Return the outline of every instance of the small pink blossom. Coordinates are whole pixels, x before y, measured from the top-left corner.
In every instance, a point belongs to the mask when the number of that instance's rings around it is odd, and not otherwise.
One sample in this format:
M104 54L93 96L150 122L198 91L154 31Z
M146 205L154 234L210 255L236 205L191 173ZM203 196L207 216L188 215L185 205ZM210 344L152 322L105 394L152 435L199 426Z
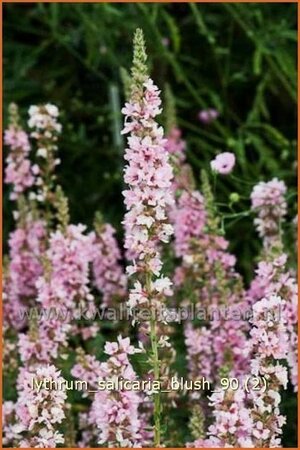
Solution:
M235 156L233 153L227 152L223 152L225 153L218 154L214 160L212 160L210 164L213 171L220 174L227 174L231 173L235 164Z
M215 109L211 108L209 109L203 110L199 112L198 117L201 122L205 124L209 124L219 117L219 112Z

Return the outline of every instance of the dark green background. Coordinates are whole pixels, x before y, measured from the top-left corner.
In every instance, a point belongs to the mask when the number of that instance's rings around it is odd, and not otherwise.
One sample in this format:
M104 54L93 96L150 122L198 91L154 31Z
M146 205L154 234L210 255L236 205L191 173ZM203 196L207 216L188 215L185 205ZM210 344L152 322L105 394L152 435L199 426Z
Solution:
M25 119L28 105L51 101L59 106L64 130L60 142L61 165L59 169L59 179L70 200L72 221L86 223L91 226L95 210L100 209L107 220L116 226L121 238L122 202L122 160L123 144L118 132L122 125L118 102L124 102L119 70L121 66L129 69L132 56L132 36L136 27L144 28L152 77L162 90L168 82L175 96L179 123L187 143L187 156L198 181L200 168L209 168L209 162L218 151L231 151L236 154L237 162L233 177L222 178L217 185L217 198L220 203L227 202L230 192L238 192L243 196L235 211L249 209L248 197L253 185L261 179L269 179L275 176L284 179L289 188L289 220L296 214L296 104L297 96L296 73L296 28L297 6L293 4L40 4L4 5L4 113L9 102L15 100L20 106ZM227 222L227 234L231 242L231 249L238 257L238 266L249 282L260 243L253 229L252 216L236 222ZM294 399L288 394L284 406L290 414L284 440L285 446L295 446L295 432ZM214 107L220 111L220 119L207 127L197 120L198 112L205 107ZM5 237L12 226L11 208L5 190L4 213ZM289 248L293 248L291 228L286 226ZM166 47L162 42L167 37L171 43Z

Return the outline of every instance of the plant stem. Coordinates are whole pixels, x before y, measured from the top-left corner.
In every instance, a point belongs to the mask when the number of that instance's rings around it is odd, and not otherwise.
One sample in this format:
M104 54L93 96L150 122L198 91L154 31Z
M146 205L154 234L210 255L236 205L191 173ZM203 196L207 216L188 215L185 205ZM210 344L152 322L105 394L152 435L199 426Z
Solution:
M151 344L153 356L153 361L154 377L155 381L159 381L159 368L160 364L158 354L157 340L156 327L156 323L155 318L152 312L150 322ZM161 409L160 394L160 390L154 394L154 447L160 447L160 438L161 434L160 427L160 415Z
M160 364L158 352L158 347L156 327L156 322L155 311L152 307L150 298L151 317L150 320L150 336L152 356L151 361L153 365L154 381L160 381ZM161 432L160 421L161 407L160 388L159 391L153 394L154 396L154 447L157 448L161 447ZM150 292L151 286L151 274L146 274L146 288L148 292Z

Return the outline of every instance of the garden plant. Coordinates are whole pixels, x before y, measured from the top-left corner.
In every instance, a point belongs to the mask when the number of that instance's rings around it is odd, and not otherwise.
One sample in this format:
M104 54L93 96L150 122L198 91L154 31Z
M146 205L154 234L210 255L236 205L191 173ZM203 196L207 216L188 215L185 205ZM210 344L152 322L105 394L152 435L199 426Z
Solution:
M297 371L297 304L296 255L297 239L295 117L295 6L246 4L203 5L139 4L105 4L94 5L7 5L4 11L4 104L6 108L4 139L5 209L3 287L3 383L3 443L5 447L29 448L80 447L136 447L245 448L296 447ZM54 50L52 61L46 61L49 50ZM274 46L269 40L277 35Z

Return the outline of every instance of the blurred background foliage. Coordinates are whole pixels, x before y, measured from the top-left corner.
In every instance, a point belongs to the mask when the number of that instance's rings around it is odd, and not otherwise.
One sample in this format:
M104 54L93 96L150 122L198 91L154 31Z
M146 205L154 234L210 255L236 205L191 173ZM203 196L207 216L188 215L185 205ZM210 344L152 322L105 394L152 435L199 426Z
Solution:
M193 168L198 183L201 168L209 168L209 162L219 151L233 151L238 159L233 176L221 178L217 181L216 195L220 204L228 203L230 192L239 192L241 198L234 211L248 210L251 187L260 180L268 180L275 176L284 180L289 188L289 220L296 216L296 132L297 80L296 76L297 20L297 4L258 3L186 4L133 3L129 4L106 3L102 4L38 4L4 4L4 116L10 101L19 103L24 119L29 105L50 102L59 105L64 130L60 143L61 165L59 169L59 180L70 200L72 220L92 225L95 211L100 209L106 219L116 227L120 236L123 211L122 198L122 172L124 143L120 135L122 124L120 109L124 99L120 68L130 69L132 54L132 36L136 27L142 27L145 33L152 77L162 90L169 84L175 97L179 125L187 142L187 158ZM231 242L231 250L237 255L239 268L248 282L253 273L253 260L259 252L259 241L253 229L252 217L245 217L239 220L225 221L226 232ZM220 112L218 120L206 125L198 120L199 111L213 107ZM5 189L4 212L5 237L12 227L10 203ZM285 438L285 446L294 447L296 420L289 420ZM290 248L294 249L292 227L287 224L287 241ZM284 406L291 415L296 402L288 396Z

